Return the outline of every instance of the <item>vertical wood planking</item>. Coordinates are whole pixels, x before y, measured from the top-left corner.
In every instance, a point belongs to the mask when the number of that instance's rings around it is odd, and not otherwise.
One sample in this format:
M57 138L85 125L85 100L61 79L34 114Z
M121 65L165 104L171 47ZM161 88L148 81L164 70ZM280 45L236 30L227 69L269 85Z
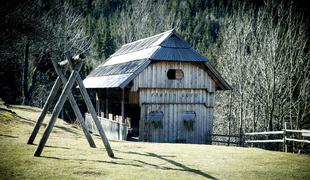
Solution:
M214 98L215 84L214 82L205 71L193 63L185 62L157 62L152 64L134 79L134 86L137 85L137 90L139 87L139 95L141 110L141 121L140 128L141 138L148 141L173 142L177 140L184 139L188 142L193 143L204 143L209 140L207 136L212 128L212 119L210 114L214 106ZM163 125L163 129L154 129L149 122L145 125L147 114L153 110L160 110L164 112ZM196 111L196 119L194 125L194 131L185 130L181 116L184 111ZM167 73L168 69L182 69L185 77L181 80L169 80L167 77ZM205 106L201 104L205 102Z
M198 89L205 88L209 89L210 85L209 80L210 78L206 71L205 71L198 66L192 63L188 62L157 62L150 65L139 74L134 80L134 90L137 90L139 88L194 88ZM184 78L181 80L168 80L167 73L168 69L182 69L184 73Z

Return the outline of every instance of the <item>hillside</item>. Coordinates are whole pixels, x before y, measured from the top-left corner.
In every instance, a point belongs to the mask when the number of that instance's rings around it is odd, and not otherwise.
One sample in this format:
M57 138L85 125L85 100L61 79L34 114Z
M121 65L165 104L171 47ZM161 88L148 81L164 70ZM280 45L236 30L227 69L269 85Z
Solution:
M96 178L113 179L203 179L207 178L214 179L306 179L310 177L310 157L306 155L300 155L288 153L266 151L261 149L203 145L151 143L131 142L120 142L112 141L111 144L116 157L112 159L107 156L99 137L94 137L98 148L94 149L89 147L80 129L61 120L58 120L49 139L41 157L34 157L33 154L36 146L26 144L27 139L30 134L36 118L39 115L40 109L26 106L10 106L7 108L1 104L0 111L0 179L58 179L62 178L71 179L94 179ZM36 144L43 133L41 129L39 136L35 142Z
M6 102L12 104L21 104L42 107L56 78L56 74L53 68L52 59L59 61L65 59L65 52L70 51L73 55L82 53L86 55L85 64L79 72L83 80L96 67L103 62L119 48L124 44L173 29L198 52L207 57L234 90L217 92L214 116L214 134L238 134L250 132L273 131L278 131L284 128L284 123L289 122L290 129L310 129L310 95L309 91L310 83L310 35L310 11L305 0L293 0L289 1L277 0L178 0L51 0L29 1L12 0L3 2L0 11L0 97ZM65 103L62 116L67 122L74 121L73 113L69 103ZM297 145L288 150L296 153L304 147ZM268 145L268 149L280 149L276 146ZM81 99L78 93L72 92L77 99ZM81 106L83 113L87 109Z

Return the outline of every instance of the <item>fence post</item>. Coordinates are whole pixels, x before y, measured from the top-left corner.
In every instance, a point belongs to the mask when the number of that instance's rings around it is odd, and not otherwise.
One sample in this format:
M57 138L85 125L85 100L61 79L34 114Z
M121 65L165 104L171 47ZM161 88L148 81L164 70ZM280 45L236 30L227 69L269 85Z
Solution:
M239 136L239 146L242 147L244 146L245 137L245 133L244 135L243 130L241 130Z
M287 152L287 145L286 141L287 131L286 132L287 126L287 122L284 122L283 137L283 152Z

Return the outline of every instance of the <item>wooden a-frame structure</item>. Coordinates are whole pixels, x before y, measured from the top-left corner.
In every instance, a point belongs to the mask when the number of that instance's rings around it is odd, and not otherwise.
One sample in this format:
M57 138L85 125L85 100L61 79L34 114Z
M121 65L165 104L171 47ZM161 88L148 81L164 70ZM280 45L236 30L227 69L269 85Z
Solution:
M110 157L114 157L114 155L108 140L100 123L95 110L85 87L79 74L79 72L83 64L84 55L78 55L74 57L71 56L70 52L67 52L66 55L67 60L62 61L58 63L54 60L52 60L53 65L58 76L47 99L45 104L40 115L28 140L27 144L33 144L35 138L46 115L48 110L56 96L58 90L62 83L64 86L62 92L52 112L52 116L35 151L34 156L40 156L42 152L47 140L62 109L66 100L68 99L81 126L88 142L91 148L95 148L96 146L89 132L87 131L84 119L72 94L71 89L76 81L78 85L83 98L86 104L88 110L91 114L102 140L107 152ZM72 71L68 80L66 79L65 74L68 68Z

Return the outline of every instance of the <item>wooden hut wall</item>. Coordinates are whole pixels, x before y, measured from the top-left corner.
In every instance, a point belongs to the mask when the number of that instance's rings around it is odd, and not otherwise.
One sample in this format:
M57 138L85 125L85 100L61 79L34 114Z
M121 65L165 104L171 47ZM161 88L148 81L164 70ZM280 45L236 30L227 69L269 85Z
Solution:
M206 90L202 89L163 89L149 88L151 89L143 88L145 89L140 89L139 92L140 106L145 103L158 103L162 104L169 103L174 103L181 104L179 103L188 104L205 104L205 106L210 107L214 107L214 97L215 97L213 92L207 92Z
M141 108L140 134L140 138L142 141L161 142L177 142L194 143L201 144L206 143L210 143L210 136L212 132L213 116L213 108L204 106L203 104L143 104ZM194 120L193 129L188 129L182 120L182 114L185 112L191 112L195 112L196 116ZM151 111L156 112L163 112L162 127L158 127L154 126L151 121L148 117Z
M135 77L132 90L139 90L139 100L141 109L140 128L140 138L142 141L161 142L174 142L197 143L210 143L210 134L212 133L214 98L215 84L214 82L203 69L193 63L183 62L158 62L151 65L146 69L136 78ZM193 129L188 129L184 123L182 118L184 112L194 112L196 116L194 120ZM152 112L163 112L162 127L155 127L148 115ZM170 69L181 69L185 76L179 80L169 80L167 76L167 71Z
M207 72L197 65L191 62L175 62L159 61L161 62L156 62L150 65L139 74L135 79L132 87L132 91L136 91L140 88L170 88L177 89L175 88L192 89L206 89L210 92L215 92L215 83L210 77ZM169 69L181 69L184 74L184 78L180 80L172 80L167 78L167 73Z

